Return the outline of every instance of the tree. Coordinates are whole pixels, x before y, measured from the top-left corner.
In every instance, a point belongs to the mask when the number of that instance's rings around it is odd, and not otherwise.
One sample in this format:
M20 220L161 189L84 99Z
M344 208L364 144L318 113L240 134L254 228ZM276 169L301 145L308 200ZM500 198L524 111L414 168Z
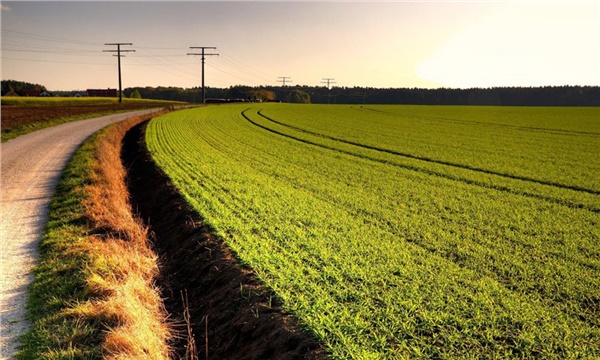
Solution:
M286 97L286 102L293 103L302 103L307 104L311 103L310 99L310 95L306 92L299 90L292 90Z
M248 92L252 90L252 88L248 86L238 85L234 86L232 86L226 91L225 96L226 98L231 99L245 99L249 96Z
M270 100L275 100L275 92L264 89L260 89L258 90L253 90L247 91L247 97L251 99L251 100L255 99L263 101Z
M25 95L29 91L44 91L48 90L43 85L30 83L21 81L11 80L1 80L1 91L2 95L12 91L22 96Z
M142 96L139 90L138 89L134 89L129 96L129 98L138 99L142 99Z

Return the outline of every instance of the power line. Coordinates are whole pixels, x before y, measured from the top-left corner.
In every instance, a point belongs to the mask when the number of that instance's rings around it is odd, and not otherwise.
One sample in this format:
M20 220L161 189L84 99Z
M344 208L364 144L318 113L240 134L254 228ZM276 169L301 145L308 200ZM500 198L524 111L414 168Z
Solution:
M285 86L286 81L291 81L291 78L289 77L288 77L281 76L277 78L282 80L277 80L278 82L282 82L282 87L286 87Z
M249 66L244 62L241 62L232 57L227 54L224 54L223 51L219 51L224 59L224 60L228 60L235 65L239 67L245 72L251 71L255 73L260 76L262 80L268 79L273 77L273 74L268 74L264 72Z
M199 55L201 56L202 64L202 103L205 103L205 89L204 72L205 56L217 56L220 54L207 54L205 53L205 49L216 49L216 47L207 47L203 46L201 47L190 47L190 49L201 49L201 53L187 53L187 55Z
M50 60L28 59L20 58L4 57L4 56L0 58L3 60L25 61L33 62L48 63L56 63L67 64L88 65L101 65L108 66L111 64L101 63L92 63L84 62L54 61Z
M138 49L143 49L160 50L181 50L181 47L151 47L137 46Z
M133 58L130 60L138 63L128 64L130 66L134 66L139 65L148 67L153 69L159 71L184 79L189 80L190 76L190 73L182 71L177 69L172 66L168 66L168 69L161 68L167 66L167 65L163 63L145 63Z
M244 81L251 82L255 81L248 77L231 72L218 67L210 64L207 64L207 66L223 73L229 75L231 79L241 80Z
M105 45L113 46L115 45L117 46L117 50L103 50L103 52L117 52L117 55L113 55L113 56L117 56L118 60L118 66L119 88L119 103L122 103L122 91L121 70L121 62L120 58L125 55L121 55L121 52L135 52L135 50L121 50L120 46L123 45L134 45L131 43L105 43Z
M192 75L192 71L191 71L193 63L174 62L165 56L170 56L174 57L176 56L181 58L186 57L188 62L190 59L183 54L175 55L158 55L153 52L148 50L143 50L147 48L140 49L136 45L136 50L137 50L135 58L152 58L155 62L145 62L141 61L136 65L143 65L147 66L152 67L158 70L166 73L170 73L183 78L189 79ZM142 56L139 56L140 52ZM142 55L147 53L148 55Z
M29 38L29 40L42 41L46 41L63 43L83 45L92 46L90 45L97 46L101 44L89 41L75 40L58 37L28 33L4 29L0 31L1 34L14 37L20 37Z
M238 65L238 62L235 62L223 55L223 53L220 53L219 60L218 64L223 65L221 66L236 74L230 74L238 78L247 81L251 82L268 83L270 78L273 76L268 76L260 75L258 71L253 70L249 67L243 66Z
M17 52L40 53L56 53L68 55L78 55L96 53L96 51L81 51L68 49L62 50L49 50L29 49L25 48L19 49L7 48L3 48L2 51L11 52Z

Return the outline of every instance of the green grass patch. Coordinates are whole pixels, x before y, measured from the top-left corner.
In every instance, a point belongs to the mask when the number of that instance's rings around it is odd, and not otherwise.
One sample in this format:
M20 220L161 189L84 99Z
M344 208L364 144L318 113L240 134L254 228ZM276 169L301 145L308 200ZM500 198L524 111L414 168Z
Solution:
M600 172L597 159L600 142L599 108L455 107L411 106L347 106L259 104L213 107L181 111L152 119L145 137L153 157L189 201L245 264L249 264L298 319L324 342L333 359L436 358L598 358L600 354Z
M35 279L30 288L28 310L28 318L32 324L31 330L22 337L22 348L17 355L17 359L99 359L102 339L99 324L94 324L89 321L75 318L64 313L75 304L90 299L85 291L86 270L89 260L83 251L78 251L78 244L86 240L86 236L92 230L87 224L82 203L85 197L84 186L90 182L90 174L95 142L98 136L94 135L80 147L68 164L61 178L49 208L49 220L40 243L40 259L35 271Z

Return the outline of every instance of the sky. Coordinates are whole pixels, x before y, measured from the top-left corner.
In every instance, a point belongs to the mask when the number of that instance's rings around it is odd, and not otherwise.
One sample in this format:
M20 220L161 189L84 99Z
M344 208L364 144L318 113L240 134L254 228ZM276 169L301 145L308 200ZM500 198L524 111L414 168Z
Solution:
M50 90L77 90L118 87L117 57L106 51L117 49L105 43L133 43L121 49L134 50L121 58L123 88L138 86L167 86L192 87L201 85L201 57L186 54L199 51L189 48L195 46L211 46L217 49L205 51L219 56L206 56L205 84L211 87L227 87L235 85L282 85L281 77L287 77L286 85L324 85L324 79L330 78L331 86L395 88L456 88L518 86L600 85L600 1L414 1L338 1L328 2L306 1L61 1L1 1L1 48L2 78L42 84Z

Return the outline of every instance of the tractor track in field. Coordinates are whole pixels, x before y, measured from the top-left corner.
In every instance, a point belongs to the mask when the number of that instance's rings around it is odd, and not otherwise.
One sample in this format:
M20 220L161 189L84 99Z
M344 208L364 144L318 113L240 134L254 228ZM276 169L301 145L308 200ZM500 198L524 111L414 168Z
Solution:
M403 115L401 117L440 122L449 122L459 124L472 124L483 125L493 127L504 128L535 132L540 132L550 134L581 136L581 135L595 137L600 136L600 133L594 132L558 129L545 128L529 126L524 126L505 124L492 123L488 122L471 120L465 120L434 116L419 116L411 115L409 116ZM357 108L364 111L368 111L386 114L392 116L399 117L400 115L392 112L369 108L363 105Z
M183 318L182 314L188 310L196 350L200 359L321 359L325 358L324 347L309 334L299 326L296 319L282 308L274 294L259 282L251 269L240 266L235 256L211 228L204 224L201 217L188 205L166 176L155 164L146 148L144 138L146 122L131 129L125 137L121 154L123 163L128 173L128 184L132 206L150 228L153 244L161 259L161 277L159 281L167 309L174 319ZM190 344L185 325L180 319L178 329L182 335L173 346L177 349L177 356L183 357Z
M600 213L600 208L579 203L574 203L557 198L518 190L506 186L498 185L494 185L480 181L465 178L441 172L430 170L415 166L381 159L347 150L340 149L336 147L322 144L281 132L260 124L249 118L246 114L247 109L241 112L242 117L253 125L275 134L307 144L368 160L400 167L408 170L420 172L439 177L451 180L526 197L533 198L573 208L580 208L595 213ZM259 110L257 114L268 121L305 133L315 136L344 143L366 149L390 154L422 161L430 163L434 163L490 175L498 176L510 179L534 183L541 185L559 188L593 194L600 194L598 191L589 189L542 181L528 178L509 175L472 167L425 158L361 144L321 134L285 124L264 115Z
M600 191L577 186L568 185L556 182L541 180L530 177L504 173L463 164L440 160L428 157L420 156L389 149L364 144L322 134L286 124L282 122L273 119L261 113L262 109L256 113L261 117L269 121L292 129L312 135L332 140L351 145L367 149L403 157L446 166L502 177L517 180L519 180L564 189L578 191L595 195L600 195Z

